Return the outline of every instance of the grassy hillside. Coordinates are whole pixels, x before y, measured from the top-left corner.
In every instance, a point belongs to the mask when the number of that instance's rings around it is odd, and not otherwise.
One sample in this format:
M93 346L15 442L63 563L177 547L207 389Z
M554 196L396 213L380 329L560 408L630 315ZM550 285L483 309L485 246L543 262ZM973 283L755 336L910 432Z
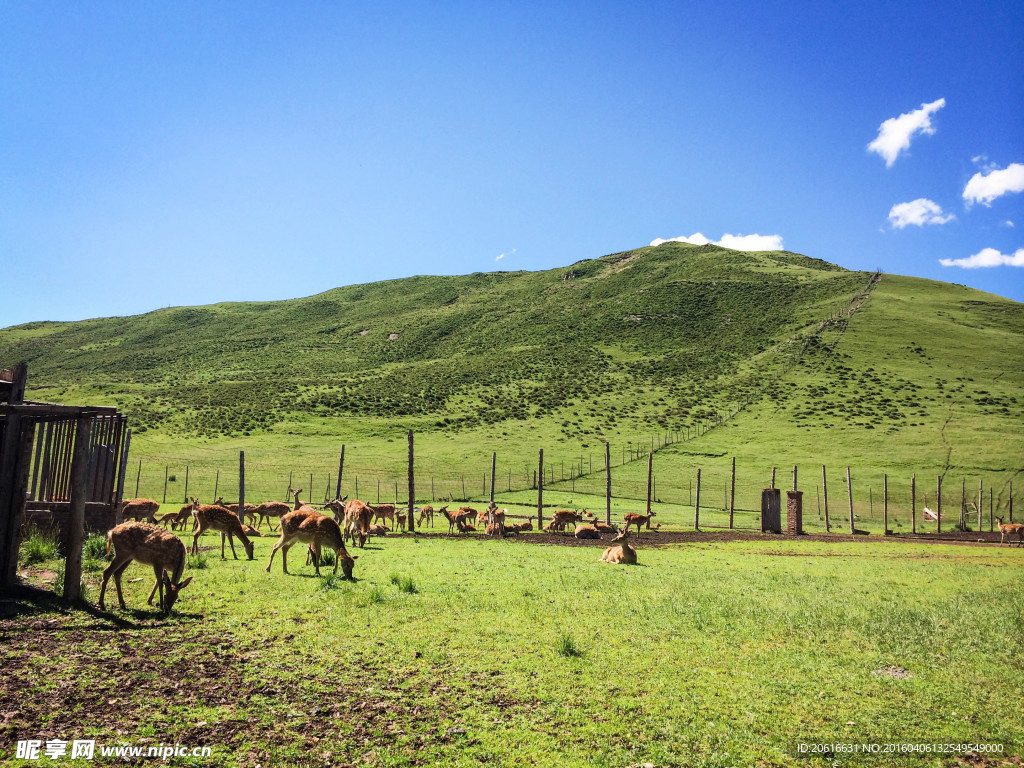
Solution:
M742 253L716 247L670 243L585 261L558 270L407 279L340 288L300 300L167 309L136 317L28 324L0 331L0 365L28 361L32 397L51 401L117 404L130 415L135 431L133 455L151 466L190 467L195 488L211 493L217 470L236 472L238 449L247 450L247 475L259 495L282 495L290 470L324 490L342 444L347 444L346 489L361 475L361 490L401 483L390 495L404 495L405 431L416 430L420 496L431 477L435 496L483 494L492 451L499 453L498 490L530 487L540 447L557 490L603 492L603 442L612 443L616 495L638 496L645 492L646 461L630 461L639 448L676 441L657 452L658 498L688 504L696 468L703 468L705 486L721 489L732 457L737 457L742 492L751 496L770 479L771 466L802 465L805 479L825 464L856 467L858 482L880 490L884 471L906 484L916 471L931 488L940 474L951 484L964 475L999 489L1005 506L1009 483L1024 457L1024 305L966 288L911 278L856 273L790 253ZM164 474L148 470L140 490L158 494Z

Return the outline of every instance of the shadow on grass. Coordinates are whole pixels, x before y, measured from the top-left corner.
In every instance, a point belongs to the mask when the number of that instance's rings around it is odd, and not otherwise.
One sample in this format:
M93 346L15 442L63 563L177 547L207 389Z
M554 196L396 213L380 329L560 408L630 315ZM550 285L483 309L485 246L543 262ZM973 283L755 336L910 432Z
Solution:
M129 608L120 615L112 610L102 610L90 603L81 600L68 604L58 595L50 591L24 585L20 585L0 591L0 619L13 618L24 618L56 613L66 617L87 616L100 623L75 628L90 631L107 631L160 629L173 620L196 622L206 619L202 614L173 611L165 618L159 609L147 610ZM32 627L33 631L64 631L70 628L66 623L60 623L52 625ZM132 619L126 619L123 614L128 614Z

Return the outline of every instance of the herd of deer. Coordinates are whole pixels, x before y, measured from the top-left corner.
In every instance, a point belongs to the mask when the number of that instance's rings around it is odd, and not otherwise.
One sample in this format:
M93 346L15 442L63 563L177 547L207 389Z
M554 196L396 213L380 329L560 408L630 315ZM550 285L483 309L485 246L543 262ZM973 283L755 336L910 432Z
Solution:
M346 579L353 579L354 558L346 549L346 539L363 549L368 536L387 534L386 521L405 531L408 516L389 504L372 506L347 497L330 500L323 506L334 514L329 516L300 501L301 490L288 489L294 503L267 502L257 505L226 505L221 497L213 504L202 506L196 498L176 511L155 517L160 505L151 499L131 499L122 504L122 523L107 532L107 551L114 550L113 562L104 570L98 607L105 611L105 592L109 579L113 575L120 607L125 610L120 577L132 560L153 566L156 582L148 600L151 606L158 590L161 611L167 615L191 577L182 580L187 553L199 553L198 539L206 530L221 532L221 558L225 560L225 539L237 560L233 539L239 538L249 560L253 560L252 536L260 536L259 529L265 520L273 532L273 519L279 520L280 539L275 543L266 569L269 573L275 556L280 549L283 571L287 574L287 552L296 543L307 544L310 561L319 575L321 547L335 551L334 574L340 565ZM651 528L650 515L626 514L624 531L596 520L593 514L584 510L583 514L565 510L556 512L545 531L564 532L571 524L578 539L600 539L602 533L618 533L599 560L617 564L637 564L636 550L629 544L629 528L636 525L638 540L642 525ZM509 535L532 530L532 522L505 524L505 511L492 506L482 512L465 506L453 513L445 506L436 511L449 522L449 532L467 533L477 530L470 520L486 526L487 533ZM188 520L192 520L193 543L188 549L172 530L184 531ZM434 508L428 505L419 509L418 525L433 524ZM255 528L244 523L245 519L255 523Z

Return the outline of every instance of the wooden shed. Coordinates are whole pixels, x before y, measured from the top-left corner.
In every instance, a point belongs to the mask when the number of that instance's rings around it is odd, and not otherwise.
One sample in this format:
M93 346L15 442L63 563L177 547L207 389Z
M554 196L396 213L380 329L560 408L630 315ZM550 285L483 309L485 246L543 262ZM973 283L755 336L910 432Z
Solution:
M118 522L131 434L126 417L113 407L61 405L24 400L28 366L21 364L0 372L0 588L17 584L17 561L23 528L27 521L59 529L64 551L68 554L65 581L65 597L77 597L78 579L75 575L76 562L80 574L81 546L86 527L104 531Z

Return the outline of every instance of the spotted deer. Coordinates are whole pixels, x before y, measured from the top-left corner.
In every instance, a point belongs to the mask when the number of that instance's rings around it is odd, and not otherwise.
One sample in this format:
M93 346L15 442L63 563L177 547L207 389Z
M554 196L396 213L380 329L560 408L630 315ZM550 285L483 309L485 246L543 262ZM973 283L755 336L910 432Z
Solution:
M160 592L160 608L164 615L168 614L179 596L180 591L189 585L192 578L181 580L185 564L186 554L185 546L179 538L158 525L142 522L131 521L120 524L107 532L107 553L114 549L114 559L104 571L98 607L105 611L105 592L110 576L114 577L119 604L122 611L127 609L121 589L121 575L133 560L153 566L156 582L147 602L151 605L158 588Z
M353 580L354 557L347 552L341 528L335 520L330 517L309 508L300 508L281 517L281 537L274 546L266 571L270 572L274 557L277 551L281 549L283 573L287 574L287 552L295 542L307 543L313 553L313 563L316 573L319 577L320 550L323 545L335 551L335 560L334 573L336 574L340 563L346 579Z
M206 530L210 529L221 532L221 560L225 559L225 537L228 541L234 558L238 559L234 547L233 540L236 535L244 546L248 560L253 560L253 545L245 533L237 515L223 507L215 505L202 505L192 511L197 524L191 551L194 554L198 553L198 539Z
M1003 518L998 516L995 518L998 522L998 528L1001 535L1000 544L1001 546L1008 535L1012 538L1015 533L1018 538L1018 546L1024 545L1024 524L1018 523L1004 523Z

